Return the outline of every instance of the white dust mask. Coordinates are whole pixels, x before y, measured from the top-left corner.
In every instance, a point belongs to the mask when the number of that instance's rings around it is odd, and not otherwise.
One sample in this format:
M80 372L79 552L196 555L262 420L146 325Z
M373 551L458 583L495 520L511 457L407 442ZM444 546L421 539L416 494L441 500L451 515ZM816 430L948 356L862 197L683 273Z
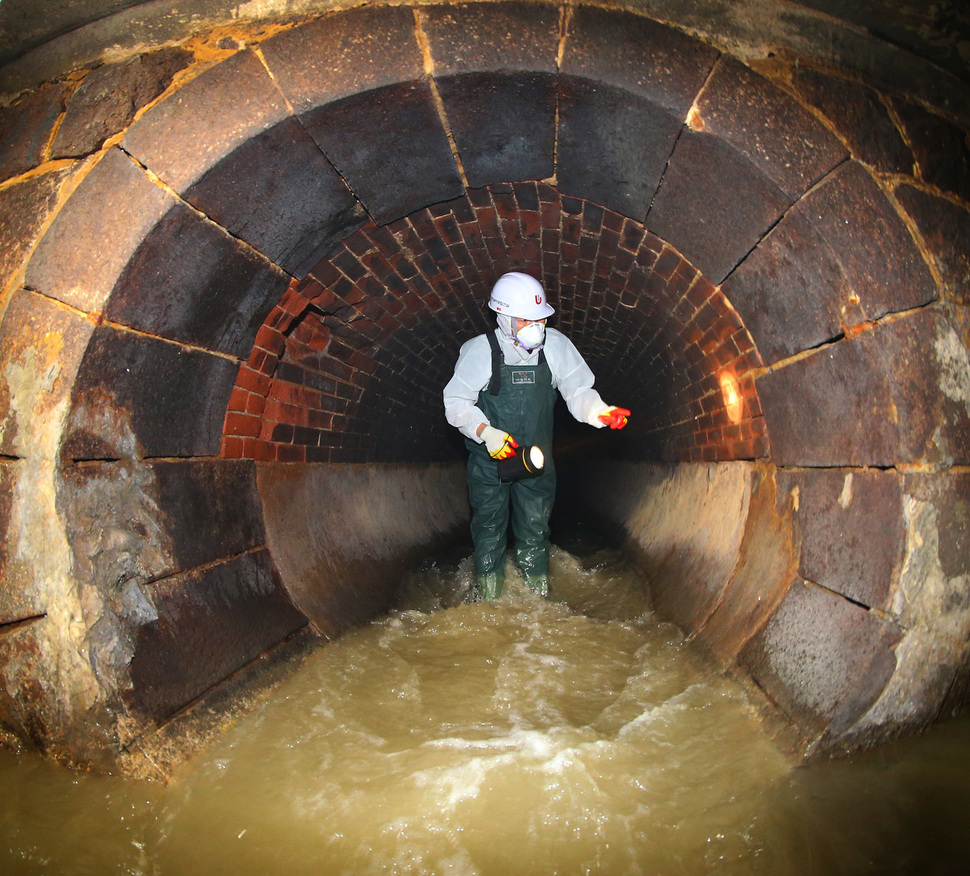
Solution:
M545 333L545 325L539 322L533 322L525 326L516 333L516 338L519 344L528 350L535 350L543 345Z

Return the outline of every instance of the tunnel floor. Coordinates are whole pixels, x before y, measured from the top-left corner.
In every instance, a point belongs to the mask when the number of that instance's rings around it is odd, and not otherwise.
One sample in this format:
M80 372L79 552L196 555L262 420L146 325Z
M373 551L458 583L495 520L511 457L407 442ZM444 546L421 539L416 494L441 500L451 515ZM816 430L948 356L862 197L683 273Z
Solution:
M458 551L426 561L409 571L400 609L313 652L298 671L210 749L181 766L168 785L68 772L33 755L0 752L0 868L5 873L130 873L145 874L374 872L417 873L635 872L824 874L954 872L963 865L965 812L970 804L970 717L939 725L923 736L843 760L792 768L760 728L744 696L731 680L687 651L678 630L652 616L637 574L599 535L559 526L583 557L554 548L553 602L539 601L510 570L507 595L491 605L457 605L472 576L469 558Z

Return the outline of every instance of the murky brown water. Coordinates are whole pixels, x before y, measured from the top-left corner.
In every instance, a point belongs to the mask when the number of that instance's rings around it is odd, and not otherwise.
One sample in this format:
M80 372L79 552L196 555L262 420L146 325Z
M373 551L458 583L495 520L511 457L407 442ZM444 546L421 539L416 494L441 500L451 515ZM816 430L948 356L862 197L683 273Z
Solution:
M490 605L457 605L469 582L468 565L415 572L401 611L320 649L263 706L232 729L215 748L184 767L169 786L70 773L36 758L0 752L0 872L7 874L377 874L828 874L965 872L966 829L970 821L970 721L952 722L921 738L849 760L792 770L758 726L734 684L684 652L677 631L653 618L628 567L606 551L580 562L557 548L552 583L558 602L540 602L513 580L504 599Z

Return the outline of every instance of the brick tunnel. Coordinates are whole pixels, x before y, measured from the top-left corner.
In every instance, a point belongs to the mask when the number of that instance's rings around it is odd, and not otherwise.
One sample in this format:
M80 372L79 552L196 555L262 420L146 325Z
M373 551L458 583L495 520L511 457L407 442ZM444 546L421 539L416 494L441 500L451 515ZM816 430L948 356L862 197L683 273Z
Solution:
M564 429L559 442L571 503L622 535L662 617L749 686L802 757L852 750L923 728L966 703L970 645L968 264L970 181L964 105L940 97L945 76L900 85L770 52L760 57L633 9L493 1L463 5L374 5L285 23L244 25L79 70L25 90L2 111L0 398L0 725L7 738L72 762L151 776L320 638L332 638L388 609L407 564L466 537L464 447L442 416L441 395L461 342L491 326L484 306L492 281L509 269L541 279L563 329L591 363L602 396L635 412L621 435Z

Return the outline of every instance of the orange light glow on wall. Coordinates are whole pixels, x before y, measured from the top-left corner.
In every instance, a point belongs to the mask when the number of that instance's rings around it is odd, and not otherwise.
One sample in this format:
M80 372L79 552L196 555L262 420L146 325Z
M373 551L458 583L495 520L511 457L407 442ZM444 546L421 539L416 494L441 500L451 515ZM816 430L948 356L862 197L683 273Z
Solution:
M742 416L743 403L737 378L731 372L723 372L719 379L726 411L731 422L735 423L739 422Z

